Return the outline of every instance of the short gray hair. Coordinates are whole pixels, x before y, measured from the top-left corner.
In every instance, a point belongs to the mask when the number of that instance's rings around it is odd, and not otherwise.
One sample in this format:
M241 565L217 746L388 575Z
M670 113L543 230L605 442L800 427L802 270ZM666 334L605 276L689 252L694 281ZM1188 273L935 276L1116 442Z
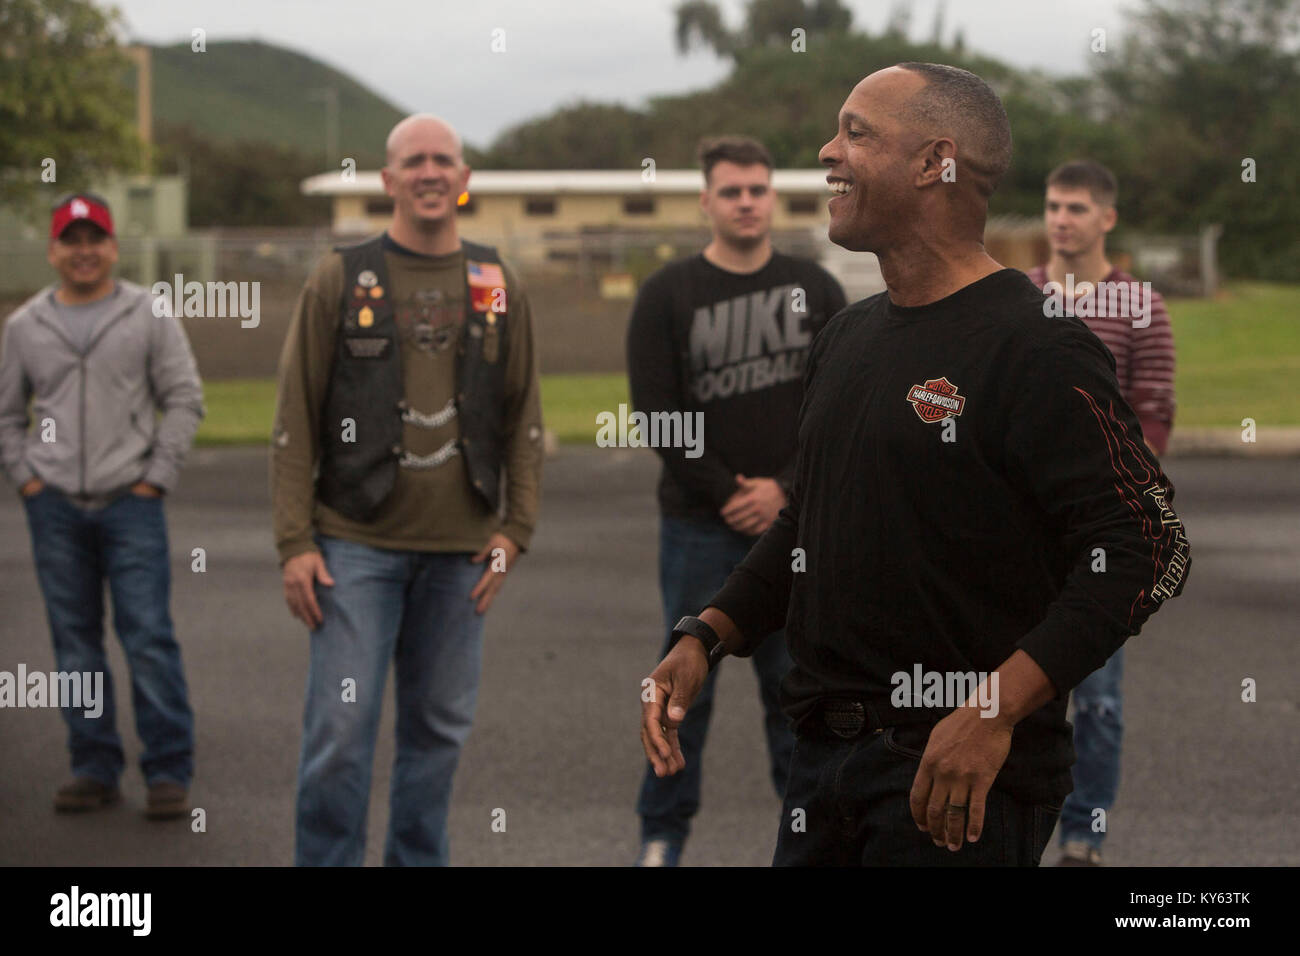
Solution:
M984 80L969 71L947 65L907 61L897 66L922 76L927 83L899 108L899 117L920 132L951 137L958 145L963 166L976 174L975 183L986 198L992 194L1010 165L1012 154L1012 140L1009 119L1000 98Z

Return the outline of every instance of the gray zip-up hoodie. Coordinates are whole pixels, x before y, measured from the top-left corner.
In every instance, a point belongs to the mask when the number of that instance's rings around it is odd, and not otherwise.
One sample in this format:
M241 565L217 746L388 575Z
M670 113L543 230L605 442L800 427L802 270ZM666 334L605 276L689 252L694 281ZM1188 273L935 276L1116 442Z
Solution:
M0 450L8 477L19 487L34 476L66 494L96 499L111 497L142 480L169 492L175 485L182 462L204 413L201 385L192 351L180 322L168 314L154 315L154 296L144 287L118 279L118 305L94 330L83 352L72 344L49 303L50 286L26 302L5 322L0 350Z

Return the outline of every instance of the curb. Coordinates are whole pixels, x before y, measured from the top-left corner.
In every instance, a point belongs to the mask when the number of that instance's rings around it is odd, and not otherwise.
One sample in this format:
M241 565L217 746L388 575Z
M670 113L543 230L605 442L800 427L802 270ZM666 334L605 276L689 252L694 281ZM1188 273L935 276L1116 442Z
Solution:
M1231 426L1221 427L1178 429L1176 425L1164 457L1222 457L1277 458L1300 457L1300 427L1261 427L1257 429L1254 442L1243 441L1243 429Z
M1300 427L1281 426L1258 428L1254 442L1243 442L1242 429L1232 426L1177 429L1172 433L1164 458L1219 457L1252 458L1300 458ZM545 431L545 457L550 459L578 448L590 447L590 443L560 442L553 431L547 427Z
M1241 428L1226 426L1222 427L1177 429L1171 435L1165 458L1198 457L1285 458L1300 458L1300 427L1265 427L1257 429L1256 442L1243 442ZM551 428L545 428L543 440L544 457L549 460L580 447L593 447L590 442L568 443L559 441L557 434ZM253 450L264 454L269 447L265 442L245 445L229 445L223 444L196 446L191 453L209 461L209 453L232 449Z

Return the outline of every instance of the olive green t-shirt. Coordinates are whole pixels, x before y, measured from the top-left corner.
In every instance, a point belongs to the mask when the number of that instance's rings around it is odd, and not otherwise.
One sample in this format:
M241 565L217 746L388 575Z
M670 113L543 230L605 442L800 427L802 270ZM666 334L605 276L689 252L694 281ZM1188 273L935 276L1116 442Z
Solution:
M300 296L282 354L272 462L273 522L281 561L314 548L313 531L382 548L430 551L480 551L495 530L526 549L537 515L542 454L540 405L530 311L516 275L505 267L509 307L507 347L498 351L496 360L506 362L506 517L500 519L472 487L459 445L459 418L455 404L457 350L464 322L465 272L463 253L429 257L401 250L389 241L384 252L391 289L383 290L393 304L398 330L405 398L402 450L394 489L372 521L362 523L345 517L314 498L312 475L319 458L320 417L333 361L344 281L342 255L333 252L318 264Z

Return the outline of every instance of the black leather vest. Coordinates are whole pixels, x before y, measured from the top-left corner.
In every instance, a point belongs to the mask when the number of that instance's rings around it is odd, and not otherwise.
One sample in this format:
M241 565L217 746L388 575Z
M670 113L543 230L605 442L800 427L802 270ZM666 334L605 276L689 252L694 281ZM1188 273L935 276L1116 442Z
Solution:
M336 346L328 390L321 417L321 462L317 483L317 499L356 522L372 520L393 490L402 453L403 415L407 408L402 377L401 344L391 297L393 293L380 235L354 245L336 247L343 257L344 284ZM499 508L502 459L504 455L505 369L509 329L504 272L495 248L461 241L466 266L465 317L457 355L455 402L459 424L459 451L473 486L493 512Z

